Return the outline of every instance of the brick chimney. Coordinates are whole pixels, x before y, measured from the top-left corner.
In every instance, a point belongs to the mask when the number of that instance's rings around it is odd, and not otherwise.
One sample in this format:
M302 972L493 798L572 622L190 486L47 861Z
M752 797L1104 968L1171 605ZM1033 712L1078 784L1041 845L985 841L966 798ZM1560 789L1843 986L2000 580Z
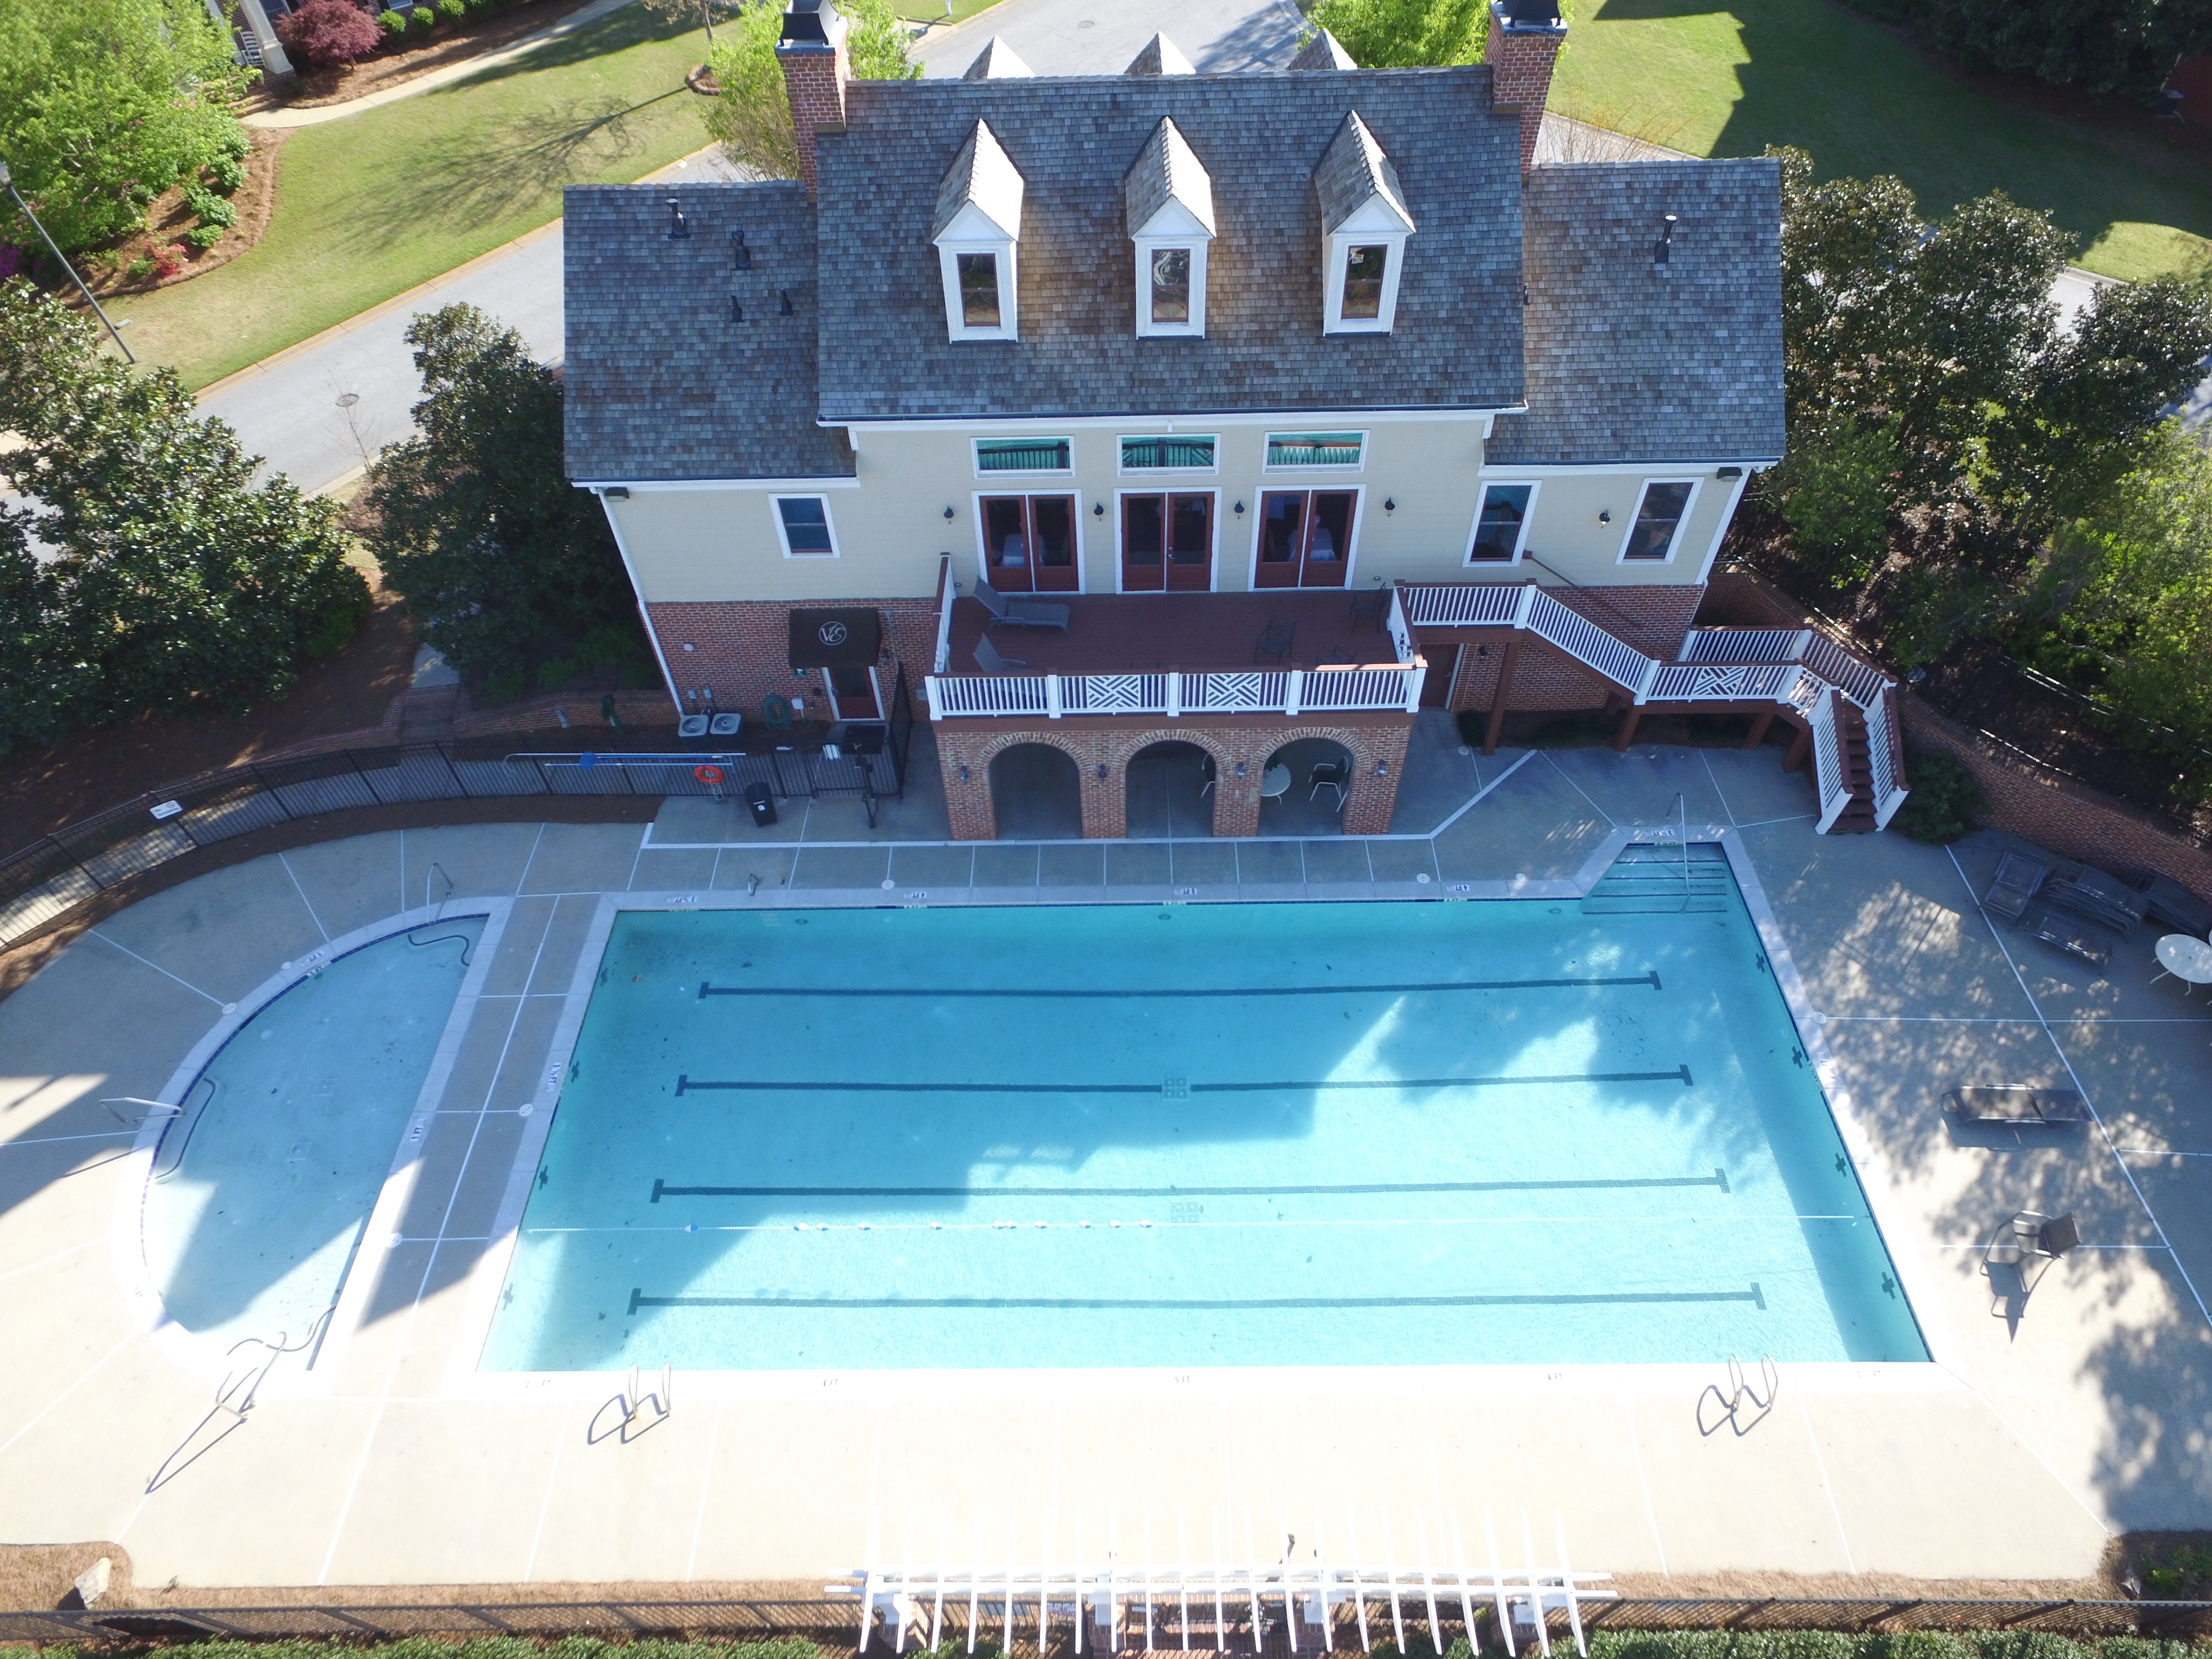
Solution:
M1556 0L1491 0L1491 24L1485 60L1493 68L1493 112L1501 113L1518 112L1521 121L1521 167L1524 177L1532 167L1556 58L1567 31Z
M851 76L846 44L847 25L828 0L790 0L776 52L786 81L802 179L811 202L817 195L817 139L820 131L842 132L845 118L844 92Z

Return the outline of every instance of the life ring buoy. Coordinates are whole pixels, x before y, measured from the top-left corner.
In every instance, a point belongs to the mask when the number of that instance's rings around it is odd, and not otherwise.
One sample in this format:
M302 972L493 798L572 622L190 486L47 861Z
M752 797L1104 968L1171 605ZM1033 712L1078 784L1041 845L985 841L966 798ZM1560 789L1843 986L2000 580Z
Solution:
M702 764L694 768L694 776L698 781L708 785L717 785L723 781L724 773L721 768L710 764Z

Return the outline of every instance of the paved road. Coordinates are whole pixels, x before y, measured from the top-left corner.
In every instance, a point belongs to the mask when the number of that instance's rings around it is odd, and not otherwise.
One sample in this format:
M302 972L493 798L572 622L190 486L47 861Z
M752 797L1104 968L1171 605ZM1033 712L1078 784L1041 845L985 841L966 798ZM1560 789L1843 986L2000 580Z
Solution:
M963 71L994 33L1037 74L1118 74L1156 32L1163 32L1202 71L1218 72L1281 66L1294 54L1302 19L1289 0L1002 0L1001 3L958 27L923 41L919 54L930 76L957 76Z

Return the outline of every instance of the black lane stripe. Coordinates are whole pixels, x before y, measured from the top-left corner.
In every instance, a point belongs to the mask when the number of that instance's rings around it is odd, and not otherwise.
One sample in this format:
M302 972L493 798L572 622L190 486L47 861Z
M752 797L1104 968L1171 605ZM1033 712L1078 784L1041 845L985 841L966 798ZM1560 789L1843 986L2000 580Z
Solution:
M656 1178L649 1202L658 1204L664 1196L763 1198L1002 1198L1011 1200L1066 1197L1176 1200L1202 1197L1396 1194L1693 1188L1713 1187L1726 1194L1731 1190L1724 1170L1717 1167L1712 1176L1702 1177L1603 1178L1449 1182L1399 1182L1247 1186L988 1188L973 1186L806 1187L673 1185Z
M1646 986L1656 992L1663 988L1656 969L1641 975L1613 977L1547 978L1486 981L1451 981L1284 987L1224 988L1176 989L1143 988L1123 989L999 988L939 988L806 987L724 987L702 981L698 1000L712 997L926 999L1110 1000L1173 1000L1409 994L1413 993Z
M629 1296L629 1316L646 1308L693 1308L836 1311L889 1310L1245 1311L1320 1310L1356 1310L1504 1307L1604 1306L1749 1303L1764 1310L1765 1305L1760 1286L1754 1280L1747 1290L1559 1294L1210 1298L1023 1297L802 1297L691 1296L653 1297L635 1288Z
M847 1093L1014 1095L1157 1096L1165 1092L1158 1084L1024 1083L912 1083L799 1080L780 1081L695 1079L679 1073L675 1095L708 1091L752 1093ZM1685 1065L1668 1071L1352 1081L1291 1080L1188 1084L1189 1094L1226 1094L1329 1091L1436 1090L1580 1083L1674 1082L1693 1087L1690 1069Z

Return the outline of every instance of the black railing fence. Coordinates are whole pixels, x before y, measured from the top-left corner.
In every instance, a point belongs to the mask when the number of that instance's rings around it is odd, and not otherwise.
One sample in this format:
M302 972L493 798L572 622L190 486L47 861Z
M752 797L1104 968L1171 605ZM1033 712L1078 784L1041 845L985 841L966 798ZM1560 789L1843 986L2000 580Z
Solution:
M718 797L743 801L748 786L764 783L780 800L850 793L862 799L872 826L877 799L902 795L915 721L902 670L878 754L858 753L848 739L832 757L821 738L781 743L765 737L761 753L714 751L513 753L505 738L469 739L338 750L243 764L149 792L47 836L0 861L0 946L26 936L101 890L190 851L297 819L384 805L503 797L599 795Z
M145 1643L219 1639L334 1638L356 1643L424 1636L593 1636L614 1640L675 1634L756 1640L795 1635L832 1649L854 1650L860 1634L860 1603L851 1596L813 1600L680 1601L653 1599L414 1605L101 1608L0 1613L0 1643ZM1585 1631L1638 1632L1820 1630L1865 1634L1909 1631L2050 1632L2083 1641L2134 1635L2191 1640L2212 1632L2212 1601L1869 1598L1625 1599L1583 1610ZM1258 1620L1232 1600L1217 1626L1212 1607L1192 1607L1191 1650L1263 1655L1268 1659L1360 1651L1359 1624L1349 1606L1333 1608L1328 1643L1302 1621L1293 1640L1279 1605L1262 1607ZM1034 1597L1014 1607L1010 1642L1000 1607L985 1601L975 1614L976 1636L1015 1659L1033 1656L1072 1659L1073 1605L1055 1603L1048 1644L1040 1647ZM1455 1596L1437 1596L1435 1629L1427 1616L1406 1615L1407 1649L1432 1642L1439 1653L1468 1632ZM1124 1651L1182 1650L1186 1645L1172 1595L1157 1602L1150 1644L1133 1615L1116 1644ZM943 1644L964 1652L969 1613L964 1599L948 1598L941 1612ZM1503 1653L1493 1607L1475 1607L1476 1647ZM1378 1645L1395 1635L1389 1602L1376 1601L1367 1607L1369 1636ZM1547 1614L1547 1632L1564 1654L1574 1651L1567 1614L1556 1609ZM893 1646L880 1625L871 1637L869 1652L891 1655ZM1531 1631L1516 1629L1520 1650L1536 1651ZM1084 1649L1102 1645L1086 1626Z

